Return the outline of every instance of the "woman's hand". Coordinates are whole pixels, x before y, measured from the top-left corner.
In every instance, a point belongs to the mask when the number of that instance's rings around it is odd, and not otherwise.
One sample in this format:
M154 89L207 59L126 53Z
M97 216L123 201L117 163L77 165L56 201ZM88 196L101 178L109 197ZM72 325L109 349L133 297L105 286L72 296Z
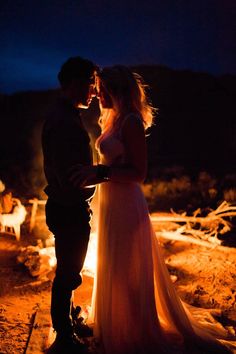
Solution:
M91 186L93 180L94 181L96 178L96 166L90 165L86 166L82 165L76 165L72 167L69 172L69 179L72 184L75 188L82 188L86 187Z

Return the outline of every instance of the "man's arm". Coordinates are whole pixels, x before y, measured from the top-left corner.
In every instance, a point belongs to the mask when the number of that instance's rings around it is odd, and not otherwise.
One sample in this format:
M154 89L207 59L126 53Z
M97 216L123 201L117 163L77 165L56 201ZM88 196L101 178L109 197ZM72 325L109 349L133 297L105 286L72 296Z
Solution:
M80 166L84 166L92 164L91 151L89 143L89 138L84 130L80 130L77 125L72 123L68 124L66 121L65 123L57 126L53 135L52 161L54 170L56 174L59 184L64 187L71 188L75 188L70 179L70 170L74 165Z

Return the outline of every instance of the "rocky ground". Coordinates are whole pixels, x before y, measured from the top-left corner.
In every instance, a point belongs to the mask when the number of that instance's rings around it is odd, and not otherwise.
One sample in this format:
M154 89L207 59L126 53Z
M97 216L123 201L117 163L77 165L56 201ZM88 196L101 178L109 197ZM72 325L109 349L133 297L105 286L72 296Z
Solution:
M188 303L197 306L208 308L216 308L222 310L222 314L219 319L229 330L232 334L236 325L236 248L232 247L227 247L224 251L215 249L211 250L203 247L175 241L165 241L163 245L168 268L175 281L176 288L181 298ZM53 274L39 278L32 278L25 267L17 262L17 256L21 247L30 243L30 237L22 237L18 243L12 235L0 234L0 354L21 354L25 353L33 326L35 315L39 309L49 311L51 283ZM93 280L89 277L84 277L84 283L82 288L76 292L76 299L85 307L90 301Z

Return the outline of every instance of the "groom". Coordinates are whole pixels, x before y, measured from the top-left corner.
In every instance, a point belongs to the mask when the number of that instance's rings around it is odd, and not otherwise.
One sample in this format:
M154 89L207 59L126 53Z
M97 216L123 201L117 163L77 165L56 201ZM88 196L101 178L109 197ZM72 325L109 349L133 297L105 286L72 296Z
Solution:
M80 274L84 261L88 245L90 230L90 211L89 204L94 193L94 188L76 188L71 184L68 173L74 165L92 165L92 157L89 136L83 126L79 113L78 108L88 108L95 93L95 76L97 68L91 61L78 57L71 57L62 66L58 76L61 87L60 97L53 110L46 120L43 128L42 139L42 144L44 159L44 170L48 185L46 186L45 191L48 196L46 207L46 221L49 228L55 237L55 247L57 262L56 274L52 285L51 308L51 315L53 327L57 333L56 339L50 350L61 351L65 350L69 353L78 352L83 349L83 345L75 334L72 323L71 313L73 292L82 282Z

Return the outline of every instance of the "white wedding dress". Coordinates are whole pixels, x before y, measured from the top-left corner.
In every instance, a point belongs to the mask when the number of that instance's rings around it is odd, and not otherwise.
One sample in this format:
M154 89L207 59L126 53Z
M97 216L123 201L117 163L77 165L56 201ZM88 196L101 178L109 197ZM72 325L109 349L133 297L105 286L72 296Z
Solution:
M110 181L99 185L99 207L97 265L90 320L94 323L94 333L101 343L105 354L125 354L204 353L227 353L231 352L226 346L230 346L230 342L223 340L227 338L227 331L211 317L207 311L203 311L199 318L199 311L195 308L189 309L180 299L172 283L162 255L162 251L151 225L148 208L139 183L118 183ZM98 149L100 156L101 163L109 165L118 165L125 163L126 155L120 132L106 132L100 139ZM198 347L198 351L193 351ZM132 119L140 119L136 117Z

